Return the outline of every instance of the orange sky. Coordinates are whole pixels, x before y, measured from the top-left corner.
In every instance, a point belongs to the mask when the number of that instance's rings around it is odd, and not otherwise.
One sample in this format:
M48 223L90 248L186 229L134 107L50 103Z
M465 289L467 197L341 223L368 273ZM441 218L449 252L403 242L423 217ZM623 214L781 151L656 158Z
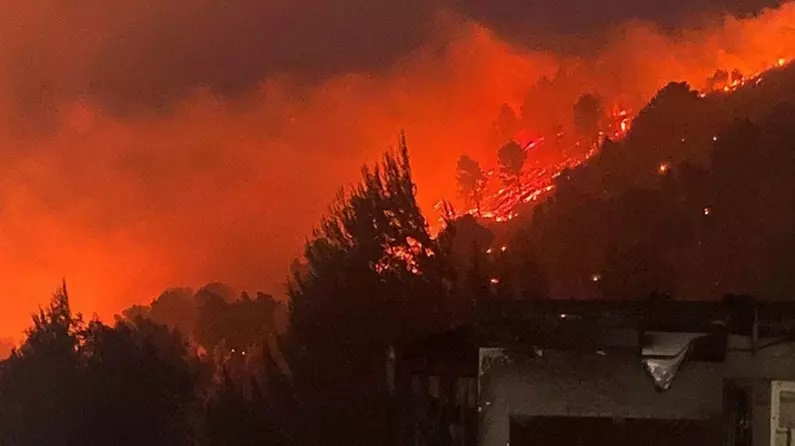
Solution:
M67 279L76 309L106 318L133 303L147 303L167 286L199 286L210 281L223 281L236 287L282 294L288 266L339 187L356 179L362 163L374 161L385 148L395 144L399 130L406 130L421 202L429 214L436 199L457 197L453 175L458 155L466 153L489 165L499 144L490 130L502 103L518 108L541 75L553 76L561 66L572 74L559 103L534 105L542 115L552 107L567 114L577 95L592 91L610 99L621 95L628 106L637 108L668 80L687 80L699 84L717 68L740 68L749 73L781 57L795 57L795 7L791 4L753 19L715 19L703 28L666 34L645 23L628 23L609 31L609 42L594 53L564 56L528 50L503 41L487 27L453 13L437 14L433 34L424 44L380 69L338 74L308 85L288 75L262 77L256 90L229 98L197 88L165 109L143 113L121 114L92 97L51 95L45 111L20 108L12 87L19 83L5 68L0 74L0 92L10 99L0 103L0 280L4 297L0 313L0 336L18 337L38 304L44 303L63 276ZM81 77L82 63L103 40L101 35L85 35L79 52L63 44L51 47L56 56L31 55L47 78Z

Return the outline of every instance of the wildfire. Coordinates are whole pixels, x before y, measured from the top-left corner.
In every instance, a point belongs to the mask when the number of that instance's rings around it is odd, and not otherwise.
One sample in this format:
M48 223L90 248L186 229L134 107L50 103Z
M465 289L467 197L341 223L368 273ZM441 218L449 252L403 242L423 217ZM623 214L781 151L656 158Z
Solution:
M517 206L533 204L555 189L554 181L566 170L576 168L587 161L596 153L608 134L612 140L621 140L627 136L631 130L633 117L629 111L616 105L609 114L606 125L598 134L597 143L592 144L582 140L575 140L567 153L577 153L582 147L590 145L590 149L583 154L570 154L551 166L526 168L521 174L519 186L499 188L483 199L480 208L472 208L465 212L480 218L498 223L509 222L518 216ZM782 67L788 63L788 59L780 58L763 70L746 77L736 69L729 72L719 69L710 80L710 84L707 89L699 92L698 96L703 99L712 94L721 94L730 93L746 86L754 87L762 84L764 71ZM528 141L522 138L522 145L525 150L538 148L545 142L544 136ZM669 162L661 162L656 170L662 175L670 172L671 166ZM486 174L489 179L495 176L495 169L489 169ZM564 135L559 130L556 135L558 140ZM710 208L704 208L704 214L709 216ZM683 144L687 142L686 138L680 138ZM526 135L530 132L522 131L521 135ZM719 137L713 136L713 141L717 141Z
M611 130L612 138L618 140L623 139L629 132L631 125L631 116L627 110L620 107L615 107L611 117L611 122L608 126L608 130ZM604 134L604 132L600 132L600 134Z
M423 247L422 243L410 236L405 239L405 244L388 244L383 247L383 253L382 258L372 268L379 274L402 267L407 271L415 275L422 275L420 267L419 258L424 255L426 257L431 257L435 254L432 249Z
M706 92L702 92L699 96L703 98L710 93L730 93L746 85L760 85L763 80L762 72L771 69L780 68L786 65L788 61L786 58L779 58L776 62L767 67L765 70L756 72L748 77L743 76L739 71L735 69L729 74L724 70L718 70L709 80L709 85Z

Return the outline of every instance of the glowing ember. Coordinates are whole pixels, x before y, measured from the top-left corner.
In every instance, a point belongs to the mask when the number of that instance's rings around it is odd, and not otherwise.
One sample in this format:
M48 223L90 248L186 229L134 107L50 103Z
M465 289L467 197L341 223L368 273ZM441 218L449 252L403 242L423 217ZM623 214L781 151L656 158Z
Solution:
M670 170L670 166L669 163L665 162L662 162L658 167L658 171L660 174L664 174L668 172Z
M703 210L703 212L705 216L709 216L711 213L711 208L709 207L705 207Z
M593 274L591 277L591 281L595 283L600 281L601 279L601 275L597 274Z
M785 65L786 61L786 59L784 58L779 58L777 62L778 66L782 66Z
M405 238L405 244L392 244L384 246L382 257L376 264L372 266L375 271L380 274L393 270L397 268L401 268L415 275L422 275L418 259L424 254L427 257L432 257L435 253L429 248L423 248L423 244L411 236Z
M491 278L490 281L490 283L495 285L500 283L500 280L497 278Z

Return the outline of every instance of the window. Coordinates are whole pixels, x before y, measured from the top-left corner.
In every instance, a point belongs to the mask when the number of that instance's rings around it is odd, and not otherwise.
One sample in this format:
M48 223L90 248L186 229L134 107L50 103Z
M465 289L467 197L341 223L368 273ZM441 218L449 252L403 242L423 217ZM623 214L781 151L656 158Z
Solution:
M779 415L778 424L779 428L787 429L791 429L795 428L795 391L782 391L779 395Z
M787 381L774 381L770 384L772 389L771 396L771 446L795 446L795 382Z

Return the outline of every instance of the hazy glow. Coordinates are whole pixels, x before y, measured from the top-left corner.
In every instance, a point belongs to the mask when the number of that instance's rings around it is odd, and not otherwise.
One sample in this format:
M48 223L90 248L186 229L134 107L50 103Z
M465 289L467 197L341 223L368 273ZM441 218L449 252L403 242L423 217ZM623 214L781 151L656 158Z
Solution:
M13 101L0 101L0 273L6 298L0 312L0 335L19 336L36 304L45 301L63 276L67 278L77 309L107 317L132 303L148 302L165 287L223 281L239 287L280 293L290 260L301 253L302 244L339 187L356 179L361 163L372 161L386 148L395 144L399 130L406 130L421 202L433 221L433 203L457 197L454 173L457 157L464 152L490 167L496 164L496 150L504 141L494 124L504 103L518 112L527 93L540 77L565 68L570 79L557 97L533 105L527 114L569 116L573 102L583 92L593 92L630 110L638 110L655 91L670 80L687 80L700 88L717 67L755 73L782 57L795 55L795 7L791 4L746 20L727 18L709 28L666 34L642 23L623 24L598 53L570 56L533 52L507 44L486 27L451 14L441 14L427 43L384 70L337 75L309 87L286 75L261 79L259 90L228 101L202 89L162 111L129 115L114 114L90 100L52 95L53 104L43 112L21 108ZM82 34L79 46L63 39L34 54L36 65L45 78L80 78L94 62L93 53L103 42L103 35ZM0 29L0 60L34 47L25 22ZM543 144L529 155L539 168L561 164L561 157ZM0 76L0 97L13 97L17 80ZM545 183L522 200L534 200L553 188ZM22 18L38 24L42 15L31 12ZM35 110L36 97L23 102Z

